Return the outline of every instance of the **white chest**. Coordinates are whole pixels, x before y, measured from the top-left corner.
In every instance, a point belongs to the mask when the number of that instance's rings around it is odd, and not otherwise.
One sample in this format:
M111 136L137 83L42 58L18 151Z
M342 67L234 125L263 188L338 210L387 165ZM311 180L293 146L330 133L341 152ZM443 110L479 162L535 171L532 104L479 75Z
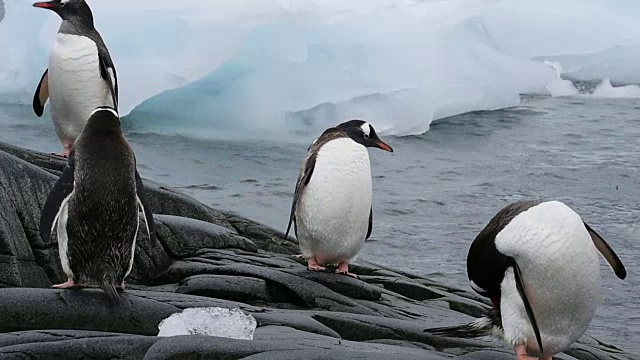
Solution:
M79 134L91 113L98 106L112 106L110 91L107 83L101 78L98 51L96 44L87 37L65 34L58 34L54 45L51 51L49 61L49 89L52 115L58 134L62 137L75 139Z
M321 251L325 253L338 253L349 258L354 257L364 242L367 233L372 200L372 183L369 156L366 148L349 138L331 140L319 150L312 177L301 196L296 212L299 239L302 251Z
M49 63L49 77L50 87L53 87L52 91L52 96L56 96L54 90L72 90L79 91L85 86L100 79L100 72L98 50L96 44L88 38L83 36L64 34L59 33L50 54Z

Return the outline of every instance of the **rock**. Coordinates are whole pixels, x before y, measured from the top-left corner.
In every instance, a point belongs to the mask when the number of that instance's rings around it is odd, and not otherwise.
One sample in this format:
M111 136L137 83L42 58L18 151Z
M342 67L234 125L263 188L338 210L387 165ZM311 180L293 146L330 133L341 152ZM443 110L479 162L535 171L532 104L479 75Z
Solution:
M303 331L337 338L341 338L339 334L330 328L324 325L311 317L312 314L301 312L290 313L282 311L278 312L264 313L259 313L253 314L254 318L258 321L259 326L265 326L269 325L280 326L284 326Z
M169 215L154 215L155 220L160 222L168 228L172 235L163 237L163 243L167 252L173 257L185 257L195 255L201 248L218 249L225 249L227 248L240 249L253 252L257 252L258 248L252 241L238 235L236 231L219 225L204 221ZM186 238L190 240L187 242L182 240Z
M138 236L134 263L120 306L114 307L99 289L59 290L50 288L52 283L64 280L55 235L45 243L38 234L40 210L65 161L59 157L27 150L0 143L0 358L48 359L56 358L129 359L399 359L512 359L515 355L500 342L487 339L458 339L433 336L422 332L426 328L463 324L487 310L487 301L468 291L451 288L417 275L362 261L352 264L351 269L360 279L329 273L308 271L303 261L291 256L298 253L297 243L280 232L240 216L211 208L153 181L144 180L155 218L156 238L150 239L142 228ZM159 321L172 314L191 307L237 308L254 316L258 323L254 340L246 341L212 337L190 336L157 338ZM584 336L557 359L624 360L638 357Z
M379 300L381 296L381 292L379 288L362 281L348 276L344 276L340 274L309 271L305 268L299 267L285 272L319 283L340 294L346 296L356 299L371 300Z
M23 359L115 359L130 360L143 359L150 346L160 339L155 337L98 332L59 330L41 331L19 332L8 334L0 334L0 358Z
M224 299L244 302L249 303L257 301L270 302L269 291L265 280L249 277L218 275L196 275L184 279L177 290L178 293L215 297L219 297Z
M457 357L457 359L462 360L485 360L489 359L494 360L513 360L514 355L510 353L492 350L482 350L473 352Z
M249 265L236 264L217 267L213 272L219 274L249 276L261 278L270 282L275 290L271 292L275 302L289 301L294 305L312 308L318 308L336 311L345 311L367 314L374 314L374 311L361 305L349 298L334 292L328 288L316 282L312 281L280 271ZM336 274L323 274L327 276L332 276Z
M157 326L161 320L178 311L177 307L153 300L142 298L126 292L122 294L120 307L112 306L103 292L97 289L63 290L23 288L6 288L0 290L0 332L9 332L29 330L62 329L91 330L146 335L156 335L158 331Z
M252 341L196 336L180 336L164 339L157 342L149 349L144 359L149 360L175 358L186 358L187 355L197 353L199 359L263 359L278 360L283 358L288 359L298 359L308 357L320 359L399 359L407 359L440 360L445 358L422 350L384 345L374 345L370 346L302 332L292 329L280 327L268 327L256 333Z

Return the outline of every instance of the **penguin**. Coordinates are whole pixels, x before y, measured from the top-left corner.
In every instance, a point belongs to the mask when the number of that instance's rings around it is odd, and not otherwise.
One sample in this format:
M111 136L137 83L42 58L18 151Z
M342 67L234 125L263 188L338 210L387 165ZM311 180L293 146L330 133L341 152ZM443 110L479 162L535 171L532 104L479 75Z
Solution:
M139 226L139 208L143 212L147 234L154 239L154 224L152 211L145 196L144 186L136 169L135 155L122 132L119 117L115 109L108 107L98 107L90 116L85 127L75 142L69 155L67 164L49 195L42 210L39 231L46 243L55 229L57 233L59 253L62 267L67 277L67 282L52 286L56 288L77 288L89 284L98 284L112 300L117 303L119 296L116 290L124 290L124 281L131 271Z
M573 210L563 202L528 200L511 203L496 214L474 240L469 250L467 260L467 271L471 286L477 293L490 299L493 306L487 315L467 325L424 330L429 333L444 336L469 338L490 335L500 337L515 350L518 360L529 359L529 354L543 360L551 360L553 355L565 350L585 332L591 321L600 299L600 267L598 253L602 254L619 278L623 280L626 276L625 267L607 242Z
M118 100L118 82L115 67L108 50L101 36L95 28L91 9L85 0L54 0L46 2L35 2L33 6L54 11L63 19L49 57L49 65L43 74L35 92L33 100L33 110L38 117L42 116L46 102L50 98L51 106L51 115L57 135L64 147L63 156L67 157L73 144L93 110L100 106L109 106L117 110Z
M363 120L351 120L326 130L310 145L297 180L287 229L285 235L287 237L293 224L302 255L307 259L308 270L325 271L327 265L337 265L336 273L357 277L348 271L349 264L360 251L365 241L371 235L373 223L372 202L372 184L370 163L367 147L375 147L393 153L392 148L380 139L371 125Z

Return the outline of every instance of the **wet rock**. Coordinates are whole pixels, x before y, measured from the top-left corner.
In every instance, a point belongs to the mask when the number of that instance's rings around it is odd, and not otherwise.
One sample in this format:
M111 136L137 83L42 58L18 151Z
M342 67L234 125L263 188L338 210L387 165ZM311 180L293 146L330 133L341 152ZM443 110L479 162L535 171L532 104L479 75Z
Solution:
M0 332L9 332L29 330L60 329L92 330L147 335L156 335L158 331L157 326L161 320L178 311L177 307L157 301L142 298L126 292L121 297L122 306L114 307L103 292L97 289L65 290L22 288L6 288L0 290Z
M198 353L198 359L297 359L308 357L322 359L361 359L365 360L382 359L408 359L440 360L445 358L429 351L383 345L371 345L347 342L314 334L305 333L292 329L280 327L267 327L256 334L253 341L194 336L181 336L163 339L151 346L144 359L149 360L175 358L189 358L188 355Z
M311 308L317 308L335 311L345 311L366 314L376 314L373 310L367 308L347 297L334 292L328 288L316 282L312 281L280 271L249 265L228 265L215 268L214 273L235 276L239 275L257 277L268 281L273 289L272 294L276 302L289 299L295 299L291 303ZM334 274L324 274L331 277Z
M472 352L458 357L455 359L464 360L489 360L487 359L496 360L513 360L515 356L511 353L503 352L491 350L483 350L479 351Z
M151 345L158 341L157 337L98 332L59 330L41 331L19 332L7 334L0 334L0 358L5 359L117 359L129 360L142 359Z
M337 338L341 338L339 334L330 328L312 318L310 313L306 313L302 311L298 311L294 313L290 313L282 311L276 311L278 312L262 313L257 313L253 314L260 326L274 325L275 326L284 326L303 331Z
M286 272L321 284L338 293L355 299L372 300L378 300L381 296L381 290L377 287L371 285L363 281L347 276L340 274L320 272L310 271L303 267L299 267L295 269L286 271Z
M270 302L269 290L264 280L250 277L235 276L217 275L196 275L187 278L182 281L180 286L177 290L178 293L206 296L249 303L257 301Z
M174 257L185 257L195 255L201 248L218 249L224 249L228 248L241 249L246 251L257 252L259 248L250 240L240 236L233 230L213 223L188 218L169 215L155 215L156 222L160 222L166 226L169 230L171 235L163 237L162 240L166 251ZM187 242L183 241L186 238L190 240Z

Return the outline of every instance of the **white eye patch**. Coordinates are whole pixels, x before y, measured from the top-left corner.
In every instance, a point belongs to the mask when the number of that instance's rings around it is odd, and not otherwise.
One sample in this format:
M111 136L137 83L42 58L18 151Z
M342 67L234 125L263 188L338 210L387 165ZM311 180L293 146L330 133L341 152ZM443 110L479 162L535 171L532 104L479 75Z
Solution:
M61 4L65 4L71 1L72 0L61 0Z
M365 123L360 126L362 127L360 127L363 132L365 138L369 138L371 132L371 128L370 124L365 122Z

